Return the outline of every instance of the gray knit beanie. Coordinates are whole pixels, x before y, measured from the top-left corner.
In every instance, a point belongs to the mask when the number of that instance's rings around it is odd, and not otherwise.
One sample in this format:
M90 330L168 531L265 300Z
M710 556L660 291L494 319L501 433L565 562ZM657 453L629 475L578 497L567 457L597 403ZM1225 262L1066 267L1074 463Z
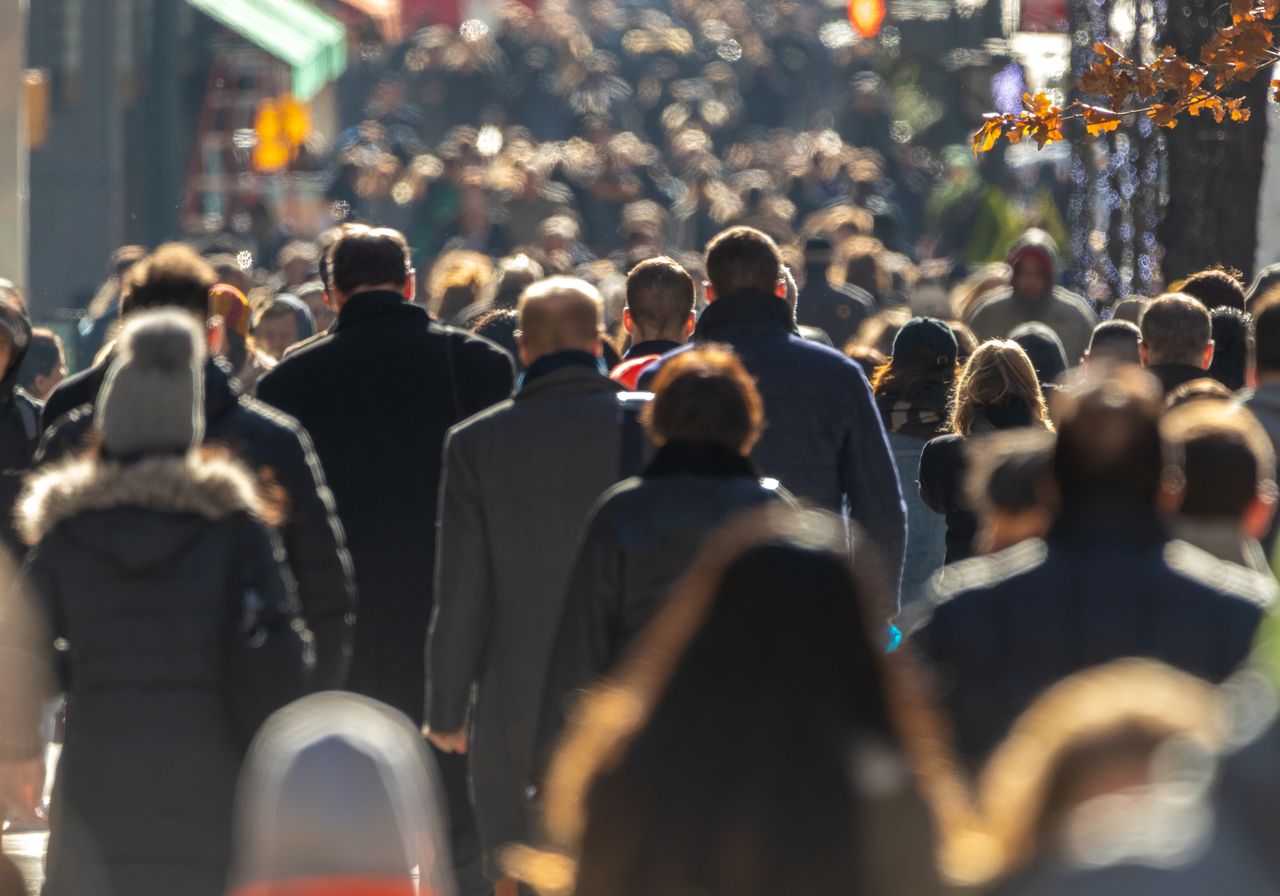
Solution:
M186 452L202 444L204 434L204 334L191 314L173 308L138 313L128 321L118 343L119 353L109 369L97 403L96 420L105 454L116 457Z

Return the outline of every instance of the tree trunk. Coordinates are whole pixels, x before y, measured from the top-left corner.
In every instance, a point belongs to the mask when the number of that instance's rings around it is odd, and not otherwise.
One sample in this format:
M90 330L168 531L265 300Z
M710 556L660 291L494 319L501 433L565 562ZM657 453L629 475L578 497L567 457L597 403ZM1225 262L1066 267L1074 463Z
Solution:
M1252 278L1257 238L1257 217L1267 129L1267 86L1271 77L1265 70L1233 95L1245 95L1252 114L1250 122L1217 124L1208 113L1196 118L1184 115L1175 129L1166 132L1169 200L1158 235L1165 252L1163 265L1166 282L1172 282L1215 263L1242 271L1246 278ZM1179 0L1170 5L1163 41L1190 59L1199 60L1199 48L1211 37L1214 25L1223 25L1221 9L1226 7L1218 0Z

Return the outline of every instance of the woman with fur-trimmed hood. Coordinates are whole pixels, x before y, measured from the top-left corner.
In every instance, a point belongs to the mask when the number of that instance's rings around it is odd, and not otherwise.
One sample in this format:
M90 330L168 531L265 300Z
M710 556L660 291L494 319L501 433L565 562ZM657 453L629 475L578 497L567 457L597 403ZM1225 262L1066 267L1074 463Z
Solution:
M95 415L101 443L97 453L53 467L30 484L19 506L19 531L33 547L27 569L30 587L50 629L45 639L68 702L68 725L52 800L47 896L221 896L229 863L233 791L243 755L257 722L306 690L310 662L309 635L299 619L293 585L281 562L282 550L260 519L262 510L251 473L237 463L198 453L203 427L203 334L193 317L173 309L139 314L125 327L120 352L107 374Z

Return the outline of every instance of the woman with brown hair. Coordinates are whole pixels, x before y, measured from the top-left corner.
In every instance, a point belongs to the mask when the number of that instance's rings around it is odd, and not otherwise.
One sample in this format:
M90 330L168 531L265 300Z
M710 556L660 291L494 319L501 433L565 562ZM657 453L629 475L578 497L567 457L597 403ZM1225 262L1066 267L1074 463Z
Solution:
M955 805L933 724L902 656L884 654L882 621L888 606L876 558L860 531L854 533L851 565L845 525L831 514L774 507L744 518L711 541L609 679L584 698L547 778L544 823L550 843L574 858L558 863L547 854L511 853L512 864L531 884L580 896L814 896L833 893L928 896L939 892L934 829L922 792L937 806Z
M762 480L748 457L764 426L763 404L753 380L730 348L707 344L682 353L663 366L653 385L655 397L642 413L642 422L659 451L638 478L626 480L605 493L590 517L571 579L549 669L540 742L548 746L562 725L565 699L609 670L639 630L658 611L671 586L695 558L709 534L734 515L763 504L792 500L775 480Z
M972 556L978 521L964 497L964 484L968 463L966 455L972 437L1001 430L1029 426L1053 429L1033 364L1018 343L1006 340L992 340L980 346L965 366L955 386L950 408L949 433L932 440L924 447L919 466L919 494L924 503L947 519L946 562L950 564Z

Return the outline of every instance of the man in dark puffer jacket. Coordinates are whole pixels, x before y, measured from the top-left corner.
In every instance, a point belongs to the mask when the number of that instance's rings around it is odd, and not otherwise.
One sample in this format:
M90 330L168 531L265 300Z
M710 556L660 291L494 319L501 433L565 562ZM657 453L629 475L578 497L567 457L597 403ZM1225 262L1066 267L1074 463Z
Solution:
M1162 479L1164 464L1158 424L1162 401L1155 379L1133 368L1114 371L1065 395L1053 467L1060 495L1060 515L1047 537L949 567L939 576L925 618L906 622L912 642L932 668L963 761L978 768L1017 716L1042 690L1077 671L1126 656L1150 657L1217 683L1231 674L1247 656L1275 587L1274 581L1168 537L1156 508L1179 500Z

